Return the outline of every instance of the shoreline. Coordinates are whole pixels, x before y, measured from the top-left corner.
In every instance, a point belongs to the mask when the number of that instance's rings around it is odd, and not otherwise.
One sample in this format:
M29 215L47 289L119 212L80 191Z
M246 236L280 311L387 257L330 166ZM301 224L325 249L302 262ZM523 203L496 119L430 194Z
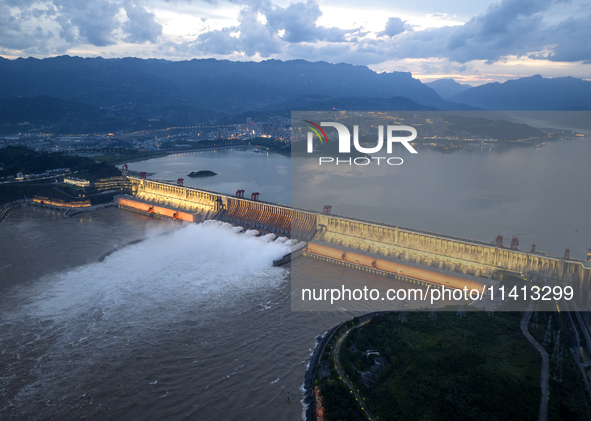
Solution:
M304 384L305 396L303 402L304 404L308 404L306 411L306 421L316 421L315 399L312 399L312 393L315 369L319 362L320 358L323 354L328 343L332 338L337 330L344 324L357 317L360 323L368 322L376 316L391 313L396 311L375 311L357 316L353 315L353 317L342 322L328 330L317 344L309 361L309 366L305 373Z
M249 147L251 146L243 142L238 144L218 146L215 146L199 148L190 148L182 149L184 148L176 149L165 149L159 150L168 155L177 153L190 152L208 151L222 149L230 149L240 147Z
M189 152L191 153L218 150L241 148L266 148L266 147L254 145L250 145L247 143L240 143L231 145L217 146L198 148L176 149L163 149L155 152L153 156L140 157L129 160L116 160L111 163L114 165L121 165L127 163L134 163L158 158L162 158L171 155ZM277 154L283 156L290 156L292 155L273 150L265 150L264 152Z
M306 417L306 421L315 421L315 401L312 397L312 393L315 369L321 356L324 352L325 347L336 331L344 322L343 322L326 331L321 340L316 345L310 358L308 367L304 377L304 397L302 402L304 405L308 404L308 405L305 411Z

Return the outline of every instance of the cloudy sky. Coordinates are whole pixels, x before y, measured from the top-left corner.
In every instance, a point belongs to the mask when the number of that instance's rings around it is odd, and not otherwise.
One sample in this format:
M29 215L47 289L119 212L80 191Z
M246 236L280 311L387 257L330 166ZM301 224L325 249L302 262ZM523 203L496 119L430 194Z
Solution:
M45 57L65 54L83 56L162 58L172 60L213 57L232 60L299 59L366 65L377 71L408 71L425 82L447 76L472 85L540 74L545 77L572 76L591 80L591 0L453 0L382 1L378 0L291 0L54 0L46 1L24 0L0 0L0 55L7 58L26 57Z

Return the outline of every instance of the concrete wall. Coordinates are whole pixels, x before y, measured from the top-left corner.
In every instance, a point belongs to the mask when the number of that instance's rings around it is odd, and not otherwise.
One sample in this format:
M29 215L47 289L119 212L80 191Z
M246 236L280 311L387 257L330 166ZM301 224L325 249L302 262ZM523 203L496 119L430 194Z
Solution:
M295 209L281 205L257 202L240 198L226 197L225 200L227 206L220 219L228 222L235 223L282 234L289 235L294 238L311 239L315 233L316 227L316 215L313 213Z
M182 210L200 215L203 219L214 218L256 229L260 229L285 235L290 235L294 238L309 239L313 237L316 229L316 213L299 210L283 205L261 202L243 198L239 198L216 192L208 191L191 187L179 186L170 183L133 177L128 177L131 187L131 193L141 201Z
M591 281L591 262L553 257L542 253L529 252L496 246L493 244L394 226L363 221L337 216L319 214L317 239L335 245L340 245L358 250L396 258L471 275L487 277L497 270L505 270L527 275L539 282L551 284L572 285L578 296L584 296L588 301L590 296L589 285Z
M182 209L191 213L197 213L206 216L216 212L219 207L217 195L196 189L166 183L132 177L127 177L130 181L132 194L139 199L155 204L159 204L163 206Z
M424 281L434 284L454 288L462 289L465 287L472 289L483 290L483 285L488 284L487 280L480 278L466 278L424 269L411 265L407 265L359 253L349 252L319 244L310 242L307 247L306 252L321 256L328 257L338 261L351 263L357 266L361 266L396 275L405 278ZM483 279L480 282L475 279Z
M149 214L155 214L153 215L187 222L197 222L194 215L189 213L174 209L167 208L133 199L122 196L118 196L116 199L119 206L125 207Z

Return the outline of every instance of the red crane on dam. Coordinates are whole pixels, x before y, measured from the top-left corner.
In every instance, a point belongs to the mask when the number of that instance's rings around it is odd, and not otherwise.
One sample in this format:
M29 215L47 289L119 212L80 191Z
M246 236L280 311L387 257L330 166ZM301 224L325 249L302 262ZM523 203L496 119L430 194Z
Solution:
M236 195L236 197L240 198L244 198L245 190L237 190Z
M251 195L251 200L256 201L260 200L259 199L259 197L260 193L258 192L253 192Z
M503 237L502 235L498 235L495 240L496 242L496 246L501 247L503 247Z
M182 178L178 178L177 183L178 186L183 186L184 182L184 179Z

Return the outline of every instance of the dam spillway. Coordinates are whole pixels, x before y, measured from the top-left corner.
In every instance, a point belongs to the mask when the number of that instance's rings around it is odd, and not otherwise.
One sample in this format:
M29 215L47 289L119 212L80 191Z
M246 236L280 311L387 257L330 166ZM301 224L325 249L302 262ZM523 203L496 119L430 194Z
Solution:
M232 196L225 194L192 187L182 186L164 181L150 180L128 176L130 196L119 196L118 203L133 209L132 202L143 203L137 206L137 210L144 210L145 204L152 204L160 209L167 209L161 213L154 212L155 216L167 216L174 210L192 215L186 219L192 222L198 222L210 219L218 220L291 237L304 240L310 240L314 237L317 227L316 213L310 211L295 209L289 206Z
M534 281L550 285L570 285L587 305L591 302L591 261L554 257L541 252L519 250L490 243L342 216L294 208L290 206L259 201L186 186L180 186L170 182L144 179L128 176L129 195L118 197L120 206L142 211L146 204L153 204L155 210L163 209L161 217L171 217L175 211L183 214L186 221L195 222L213 219L306 241L317 241L337 248L341 247L390 258L471 276L486 278L500 270L528 276Z

